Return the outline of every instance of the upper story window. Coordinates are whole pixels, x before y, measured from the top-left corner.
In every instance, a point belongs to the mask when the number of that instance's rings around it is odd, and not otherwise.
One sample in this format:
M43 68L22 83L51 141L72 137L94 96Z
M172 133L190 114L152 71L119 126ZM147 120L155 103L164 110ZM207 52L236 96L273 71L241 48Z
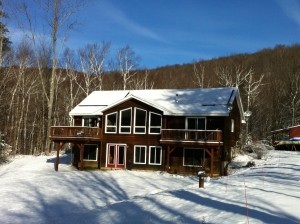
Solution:
M83 117L82 120L82 126L87 127L97 127L98 125L98 118L96 117Z
M197 117L188 117L186 120L186 129L195 130L206 130L206 118L200 117L201 118Z
M113 112L115 113L108 114L106 115L106 119L105 132L108 133L116 133L117 131L117 112Z
M122 133L130 134L131 132L131 119L132 115L131 117L132 109L130 108L123 110L120 111L120 128L119 132Z
M149 118L150 116L149 123L149 134L160 134L161 132L162 121L162 117L161 115L156 113L150 112Z
M147 116L147 112L146 110L138 109L140 108L135 108L135 112L134 129L134 133L137 134L145 134L146 132L146 124Z

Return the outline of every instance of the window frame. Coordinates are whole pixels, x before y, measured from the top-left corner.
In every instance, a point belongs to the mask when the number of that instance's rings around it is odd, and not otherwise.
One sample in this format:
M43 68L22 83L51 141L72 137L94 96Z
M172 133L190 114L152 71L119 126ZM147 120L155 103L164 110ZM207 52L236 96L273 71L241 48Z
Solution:
M106 114L105 119L105 133L114 134L116 134L118 129L118 112L111 112L113 113ZM108 116L112 115L115 114L116 114L116 120L115 125L110 125L108 126L107 124L108 120ZM115 128L115 131L113 132L107 131L107 128Z
M134 148L134 159L133 163L136 164L147 164L147 146L145 145L135 145ZM136 151L139 146L140 152L143 148L145 153L144 160L146 162L142 163L144 162L136 162Z
M130 107L119 111L120 115L118 116L120 116L119 123L119 133L122 134L131 134L132 126L132 108ZM122 112L126 111L129 110L130 110L130 125L128 126L123 126L122 123ZM129 131L122 131L122 128L129 128Z
M194 150L192 151L198 150L202 150L203 155L202 159L203 158L204 161L205 159L205 149L201 148L184 148L183 151L183 166L188 167L201 167L201 164L198 165L192 164L193 165L189 164L185 164L185 158L186 150ZM193 152L193 159L195 155L194 154Z
M98 161L98 145L96 144L84 144L84 147L89 145L97 146L96 147L96 158L94 159L88 159L90 158L86 159L84 158L84 154L83 157L83 161ZM84 152L86 152L86 149L84 148Z
M157 135L161 134L162 124L162 115L154 112L149 112L149 124L148 133L151 134L157 134ZM161 122L160 126L151 126L151 115L154 114L160 116L160 124ZM159 133L155 132L151 132L152 127L153 128L159 128L160 132L159 130Z
M207 117L186 117L185 124L186 129L191 130L207 130ZM199 123L198 121L199 119L203 119L204 121L204 127L205 125L204 129L191 129L188 127L189 121L188 123L188 119L197 119L196 127L197 125L197 128Z
M142 109L137 107L135 107L134 110L134 129L133 127L134 134L146 134L147 126L147 110ZM144 111L145 113L145 124L144 126L140 126L136 125L137 111L137 110ZM137 133L136 128L144 128L144 131L142 132L138 132Z
M148 161L149 165L162 165L162 153L163 155L162 151L162 147L160 146L149 146L149 159ZM159 160L160 160L158 164L156 161L156 157L157 159L156 155L154 155L155 161L153 164L151 161L151 149L153 148L157 149L158 147L160 152ZM155 152L156 154L156 149Z
M82 127L98 127L99 125L99 118L96 116L83 116L82 119ZM86 120L88 120L88 126L85 126Z

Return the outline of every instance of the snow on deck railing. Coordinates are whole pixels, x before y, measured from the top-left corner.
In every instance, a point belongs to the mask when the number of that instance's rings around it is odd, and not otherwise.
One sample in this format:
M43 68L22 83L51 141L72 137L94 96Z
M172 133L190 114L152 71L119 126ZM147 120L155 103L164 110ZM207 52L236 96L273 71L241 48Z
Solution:
M72 126L52 126L50 130L50 137L95 137L99 138L101 131L101 129L97 127L90 127Z
M222 141L222 131L220 130L200 130L182 129L162 129L162 134L161 139L164 140L179 140L198 141Z

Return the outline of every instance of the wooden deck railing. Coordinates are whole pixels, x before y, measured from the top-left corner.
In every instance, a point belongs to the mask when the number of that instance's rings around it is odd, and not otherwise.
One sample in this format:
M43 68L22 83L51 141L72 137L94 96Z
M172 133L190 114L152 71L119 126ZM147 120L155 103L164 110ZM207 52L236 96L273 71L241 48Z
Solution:
M174 141L195 141L214 142L221 142L222 140L222 131L220 130L198 130L178 129L162 129L162 131L161 140Z
M68 137L77 138L87 138L100 139L101 137L101 129L96 127L89 127L71 126L52 126L50 130L50 138L70 138Z

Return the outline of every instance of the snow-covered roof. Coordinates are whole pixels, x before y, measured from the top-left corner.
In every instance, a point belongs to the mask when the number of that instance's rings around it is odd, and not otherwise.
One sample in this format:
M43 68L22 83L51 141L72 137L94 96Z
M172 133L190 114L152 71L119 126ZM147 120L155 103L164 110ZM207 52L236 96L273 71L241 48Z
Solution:
M189 116L228 116L229 112L228 107L233 104L234 99L238 97L238 104L240 108L241 115L244 113L240 101L238 89L233 87L231 88L206 88L184 89L167 89L159 90L161 89L141 90L125 90L103 91L94 91L80 103L69 113L71 116L82 115L101 115L104 111L130 99L135 99L154 107L162 111L164 115L173 115L178 116L182 115Z

